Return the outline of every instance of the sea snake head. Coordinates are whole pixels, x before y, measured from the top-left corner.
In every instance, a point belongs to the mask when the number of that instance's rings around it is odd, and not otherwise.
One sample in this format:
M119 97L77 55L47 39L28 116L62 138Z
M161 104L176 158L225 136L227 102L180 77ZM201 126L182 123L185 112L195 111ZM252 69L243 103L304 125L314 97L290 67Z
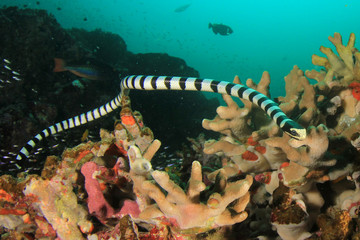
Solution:
M304 128L296 122L291 120L292 121L287 122L283 128L282 129L291 137L297 140L301 140L300 141L305 139L307 135L306 129Z
M307 136L306 129L302 128L290 128L290 131L286 133L289 134L292 138L302 141L300 140L304 140L306 137Z

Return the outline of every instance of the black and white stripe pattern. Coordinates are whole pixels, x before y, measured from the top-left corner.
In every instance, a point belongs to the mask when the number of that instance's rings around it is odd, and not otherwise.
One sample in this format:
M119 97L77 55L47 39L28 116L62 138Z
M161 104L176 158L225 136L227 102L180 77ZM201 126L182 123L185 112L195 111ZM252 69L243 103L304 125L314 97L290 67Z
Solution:
M20 151L16 158L18 160L26 158L30 155L31 150L33 150L36 144L45 138L68 129L73 128L85 124L101 117L111 112L121 106L121 100L122 94L120 93L116 98L104 105L91 111L82 114L55 124L45 129L40 133L35 136L34 138L27 142L27 143Z
M174 90L197 91L212 92L229 95L249 100L263 109L277 124L281 129L292 137L301 140L306 137L306 130L294 121L288 118L281 110L276 103L264 95L252 89L240 84L236 84L224 81L217 81L210 79L188 78L183 77L153 76L134 75L123 78L120 84L121 92L115 99L100 107L93 110L55 124L45 129L28 142L20 151L16 159L20 160L28 157L31 151L38 142L49 136L74 127L82 125L99 118L113 111L121 105L121 99L126 89L149 90Z
M276 103L263 94L258 92L255 90L240 84L236 84L224 81L217 81L210 79L189 78L181 77L177 77L159 76L161 77L152 76L132 75L124 78L121 82L121 88L124 89L153 90L174 90L197 91L212 92L234 96L248 100L260 107L272 118L281 129L295 139L303 140L306 136L306 130L296 122L288 118L282 111Z

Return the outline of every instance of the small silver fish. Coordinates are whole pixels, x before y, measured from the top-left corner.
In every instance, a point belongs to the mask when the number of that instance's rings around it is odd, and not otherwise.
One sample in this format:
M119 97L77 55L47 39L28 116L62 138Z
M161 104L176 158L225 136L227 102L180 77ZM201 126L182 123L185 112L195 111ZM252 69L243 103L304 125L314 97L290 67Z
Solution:
M11 71L13 70L7 65L4 65L5 68Z

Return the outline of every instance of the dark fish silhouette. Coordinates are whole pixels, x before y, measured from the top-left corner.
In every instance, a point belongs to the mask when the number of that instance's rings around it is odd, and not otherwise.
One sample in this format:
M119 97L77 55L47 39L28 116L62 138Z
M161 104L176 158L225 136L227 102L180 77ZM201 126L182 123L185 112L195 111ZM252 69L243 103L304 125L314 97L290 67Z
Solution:
M213 24L209 23L208 27L213 29L211 30L216 34L220 33L218 34L225 36L229 35L234 32L233 31L229 26L222 24Z
M192 4L186 4L184 5L183 5L175 9L174 12L179 13L184 11Z

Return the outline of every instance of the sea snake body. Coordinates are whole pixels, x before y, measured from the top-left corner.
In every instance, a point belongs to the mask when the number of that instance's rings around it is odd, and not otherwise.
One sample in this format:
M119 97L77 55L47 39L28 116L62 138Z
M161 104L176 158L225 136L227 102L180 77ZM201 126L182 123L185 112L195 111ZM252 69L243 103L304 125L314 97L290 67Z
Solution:
M271 117L282 130L293 138L300 140L306 139L306 130L296 122L288 118L281 110L276 103L263 94L253 89L240 84L236 84L224 81L218 81L210 79L206 79L179 77L131 75L123 78L120 84L121 91L119 95L111 101L100 107L82 114L55 124L45 129L28 142L20 151L15 159L20 160L28 157L32 149L34 149L35 145L43 139L49 136L74 127L82 125L99 118L111 112L121 106L121 100L125 90L131 89L144 90L176 90L195 91L212 92L230 95L248 100L260 107Z

